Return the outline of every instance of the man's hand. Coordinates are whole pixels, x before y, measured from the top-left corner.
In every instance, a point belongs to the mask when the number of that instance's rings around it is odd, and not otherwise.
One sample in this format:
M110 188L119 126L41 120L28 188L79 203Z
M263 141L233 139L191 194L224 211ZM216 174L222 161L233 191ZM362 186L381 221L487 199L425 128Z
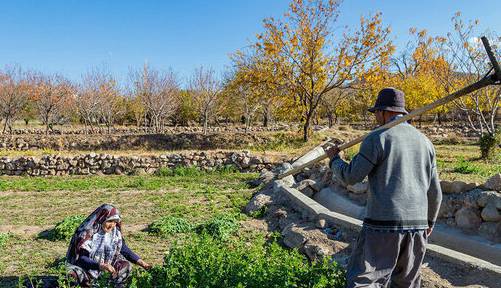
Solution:
M339 150L338 146L330 142L326 142L322 147L330 159L334 158L335 156L339 154L340 150Z
M111 273L114 278L116 275L116 271L112 265L110 264L105 263L101 263L100 262L99 267L101 271L106 271Z
M431 227L427 229L426 234L428 238L431 234L433 230L433 227Z
M139 259L137 263L138 265L147 270L151 268L152 266L143 260L141 259Z

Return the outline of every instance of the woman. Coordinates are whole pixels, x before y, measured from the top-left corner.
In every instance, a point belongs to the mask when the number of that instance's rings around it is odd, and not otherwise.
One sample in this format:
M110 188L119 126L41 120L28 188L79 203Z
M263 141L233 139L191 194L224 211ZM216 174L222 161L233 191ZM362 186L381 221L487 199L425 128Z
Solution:
M112 281L115 287L125 287L126 281L130 274L131 270L131 262L136 264L147 270L152 267L129 249L125 242L121 233L121 219L118 209L109 204L103 204L87 217L77 229L71 240L67 253L67 266L69 275L82 287L90 287L95 280L99 277L102 271L110 272L112 276Z

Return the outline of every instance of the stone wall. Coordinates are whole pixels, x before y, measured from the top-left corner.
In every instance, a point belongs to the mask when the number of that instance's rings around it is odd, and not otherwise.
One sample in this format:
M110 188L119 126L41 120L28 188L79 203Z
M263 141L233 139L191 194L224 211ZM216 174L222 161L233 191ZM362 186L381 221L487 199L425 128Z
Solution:
M121 134L164 134L187 133L203 133L203 127L197 126L166 126L159 131L149 127L113 127L108 130L108 128L103 126L93 127L92 131L88 128L82 127L65 127L61 129L48 130L49 135L98 135ZM283 131L287 131L298 127L297 125L289 124L276 124L268 127L252 126L248 128L247 132L260 132ZM247 131L244 126L229 125L231 126L217 126L208 128L208 133L220 133L224 132L231 133L243 133ZM12 130L12 135L45 135L46 133L45 128L17 128Z
M438 222L443 223L470 233L478 234L492 241L501 243L501 174L495 174L485 184L467 183L460 181L441 181L443 196ZM294 179L288 179L295 182L292 186L328 208L344 210L348 216L357 217L362 214L367 200L368 182L364 182L346 186L341 183L337 183L332 180L332 174L326 166L318 166L312 169L308 169ZM335 194L351 200L340 204L341 200L336 198Z
M44 156L40 158L32 157L22 157L14 159L6 157L0 158L0 175L17 175L40 176L65 175L92 175L113 174L117 175L130 174L136 175L145 174L152 174L160 168L165 167L171 168L180 166L187 167L192 166L197 167L203 170L209 170L230 165L243 172L257 172L266 168L270 169L273 164L269 159L265 157L252 155L247 151L241 152L196 152L172 154L145 157L129 156L116 156L112 155L91 153L83 155L68 157L56 155Z
M228 149L236 150L245 149L250 146L254 146L268 143L274 140L274 135L267 133L214 133L206 135L202 133L179 133L175 134L145 134L123 135L0 135L0 149L15 150L22 150L20 151L43 149L50 149L60 151L78 150L82 151L109 150L129 150L134 149L157 150L205 150Z

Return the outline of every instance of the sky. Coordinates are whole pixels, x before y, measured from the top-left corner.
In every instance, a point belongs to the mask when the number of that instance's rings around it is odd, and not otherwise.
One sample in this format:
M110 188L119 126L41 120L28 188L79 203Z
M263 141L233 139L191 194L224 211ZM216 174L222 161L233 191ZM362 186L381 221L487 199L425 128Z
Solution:
M231 64L228 55L238 49L244 48L254 41L256 34L262 31L262 20L267 17L279 18L286 12L289 0L204 0L162 1L146 0L142 1L120 0L47 0L43 1L27 0L0 0L0 69L6 65L18 64L27 69L32 69L48 73L59 73L77 82L83 73L94 67L106 65L120 81L126 81L129 69L140 67L146 62L151 66L163 70L171 69L177 73L182 83L186 83L193 70L201 65L208 66L221 73ZM332 28L341 31L343 26L356 27L361 15L367 16L381 11L384 24L392 27L392 38L397 46L402 46L409 40L409 27L425 28L433 35L443 35L452 30L451 18L456 11L461 11L465 19L478 19L482 30L501 32L501 0L426 0L416 1L394 0L345 0L341 6L341 16Z

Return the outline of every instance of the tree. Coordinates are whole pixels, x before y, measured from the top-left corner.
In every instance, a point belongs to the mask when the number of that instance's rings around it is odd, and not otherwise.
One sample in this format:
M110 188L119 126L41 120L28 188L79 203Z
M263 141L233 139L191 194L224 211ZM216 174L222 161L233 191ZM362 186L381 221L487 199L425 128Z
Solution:
M40 73L33 75L34 86L33 89L33 100L35 101L40 120L46 127L45 132L47 135L53 124L58 122L66 106L73 94L73 88L71 84L68 80L57 74L51 75L44 75Z
M446 77L441 78L443 85L448 89L455 90L468 83L476 82L486 74L490 68L490 63L488 60L482 44L476 36L481 35L477 30L478 20L465 23L458 11L452 19L454 28L454 32L448 33L443 46L443 53L448 59L450 66ZM493 136L496 132L496 126L495 119L497 112L501 106L500 88L491 86L476 91L471 93L466 97L458 99L455 103L457 107L465 116L467 122L471 128L478 132L479 136L486 134ZM501 38L491 35L490 39L494 39L495 45Z
M202 66L195 70L190 80L190 91L192 94L194 101L199 113L200 118L204 128L204 134L207 134L207 132L210 120L214 118L220 108L220 104L222 88L221 81L217 78L213 69L211 68L205 68Z
M450 65L441 52L440 47L445 40L441 37L432 37L428 35L426 30L419 31L415 28L411 28L410 32L414 39L410 40L407 44L406 48L396 57L392 59L393 69L396 72L390 82L394 82L401 89L405 92L407 108L412 110L428 104L453 91L447 91L441 83L439 79L444 77L444 71L450 70ZM434 109L431 113L437 113L437 118L440 122L440 115L448 112L450 105L445 105Z
M5 71L0 73L0 116L4 121L3 133L6 133L7 127L12 134L12 123L21 112L26 104L28 99L29 91L29 85L25 75L19 66L6 67Z
M309 138L309 129L312 118L326 93L336 88L347 87L354 80L355 76L381 57L385 57L392 52L393 47L388 38L389 29L382 26L380 13L369 19L361 18L359 30L351 33L345 33L340 37L335 37L332 24L336 22L338 14L339 2L332 0L327 1L315 0L293 0L283 21L269 18L264 21L265 32L259 36L259 44L263 46L267 53L283 57L286 61L283 65L289 70L287 82L293 94L293 99L300 111L300 118L303 123L303 137L306 142Z
M125 98L119 94L119 90L117 86L117 83L113 76L109 73L105 73L100 76L100 83L98 91L99 94L98 99L99 104L97 112L100 120L106 124L107 128L109 134L113 126L117 118L118 118L125 114Z
M145 114L145 118L149 120L149 125L157 132L161 131L166 120L173 115L179 105L179 85L176 75L171 71L163 72L150 68L145 64L141 70L131 71L130 77L132 81L132 85L133 89L132 93L136 98L140 100L144 108Z
M101 86L103 85L107 86L108 77L106 72L97 68L93 68L83 75L82 83L78 90L76 97L76 104L77 112L84 124L86 128L89 127L91 134L93 131L93 126L99 122L99 108L101 104L100 98Z

